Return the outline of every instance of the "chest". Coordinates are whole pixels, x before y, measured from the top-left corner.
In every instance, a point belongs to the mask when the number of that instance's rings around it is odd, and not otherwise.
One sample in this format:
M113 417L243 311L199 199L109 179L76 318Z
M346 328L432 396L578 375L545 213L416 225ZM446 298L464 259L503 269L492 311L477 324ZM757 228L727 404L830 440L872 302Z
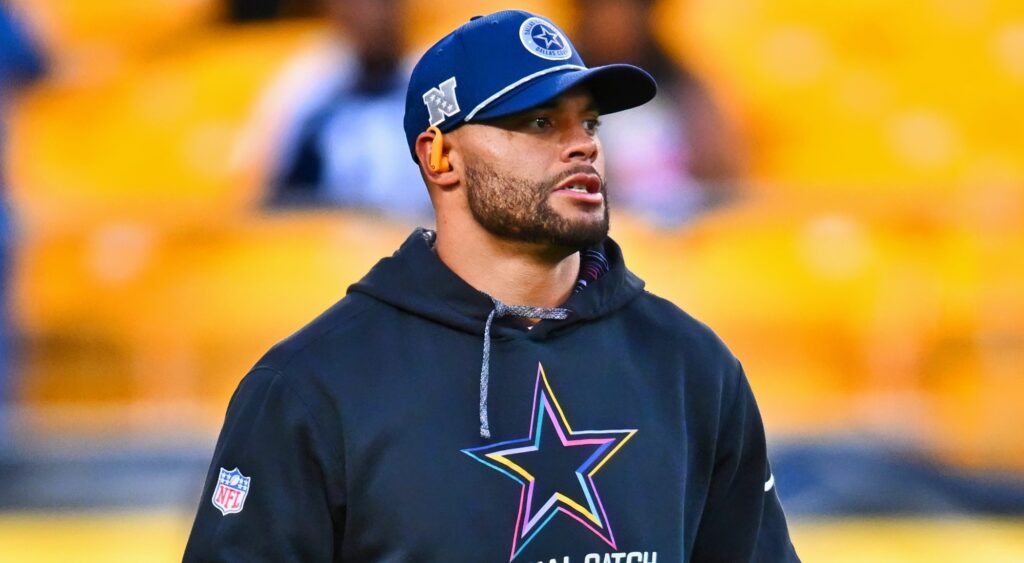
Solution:
M682 364L667 365L643 354L599 352L581 356L555 345L506 342L493 345L486 408L493 437L480 438L480 372L479 339L464 346L456 342L428 361L392 358L378 362L361 386L353 379L340 411L344 413L347 506L344 544L351 560L604 562L681 561L696 523L684 499L705 495L710 457L708 439L692 427Z

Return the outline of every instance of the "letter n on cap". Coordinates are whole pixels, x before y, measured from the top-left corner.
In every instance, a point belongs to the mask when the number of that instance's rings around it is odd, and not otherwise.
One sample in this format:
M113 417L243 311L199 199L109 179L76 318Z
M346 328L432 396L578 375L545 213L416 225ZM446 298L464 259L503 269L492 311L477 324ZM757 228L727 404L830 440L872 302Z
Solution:
M429 112L429 121L431 126L435 126L445 121L446 117L452 117L460 111L458 101L455 93L456 83L456 77L451 77L439 85L439 87L432 88L423 94L423 100Z

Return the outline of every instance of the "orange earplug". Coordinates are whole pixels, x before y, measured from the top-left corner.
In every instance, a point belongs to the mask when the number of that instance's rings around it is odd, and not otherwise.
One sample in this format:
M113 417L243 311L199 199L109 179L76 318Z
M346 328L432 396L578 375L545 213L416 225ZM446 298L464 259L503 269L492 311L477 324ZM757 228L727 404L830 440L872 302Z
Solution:
M443 134L436 126L432 126L426 131L433 132L435 136L432 141L430 152L429 165L430 169L435 172L446 172L450 170L450 164L448 158L443 153Z

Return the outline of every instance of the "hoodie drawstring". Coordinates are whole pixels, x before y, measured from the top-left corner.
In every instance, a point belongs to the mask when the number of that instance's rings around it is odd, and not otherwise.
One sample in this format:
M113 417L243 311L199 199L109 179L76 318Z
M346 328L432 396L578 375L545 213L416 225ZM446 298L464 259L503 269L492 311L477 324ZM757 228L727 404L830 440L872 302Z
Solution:
M512 305L508 305L492 297L494 307L488 316L485 326L482 364L480 376L480 400L479 404L480 432L481 437L489 439L491 436L488 417L488 401L489 371L491 340L491 328L494 318L509 316L525 318L548 320L562 320L567 318L570 310L562 308L546 308Z

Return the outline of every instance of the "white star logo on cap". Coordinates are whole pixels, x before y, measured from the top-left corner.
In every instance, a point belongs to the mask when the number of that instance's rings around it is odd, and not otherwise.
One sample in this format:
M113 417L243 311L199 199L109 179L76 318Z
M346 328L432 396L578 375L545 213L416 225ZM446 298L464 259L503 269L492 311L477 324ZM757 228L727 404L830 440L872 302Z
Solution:
M519 29L519 37L522 44L530 53L543 59L555 61L569 59L574 55L570 44L564 34L555 26L546 20L539 17L531 17L524 20Z
M558 36L545 26L538 26L541 30L541 34L534 36L535 39L544 41L547 49L551 49L552 45L556 46L560 49L563 47Z

